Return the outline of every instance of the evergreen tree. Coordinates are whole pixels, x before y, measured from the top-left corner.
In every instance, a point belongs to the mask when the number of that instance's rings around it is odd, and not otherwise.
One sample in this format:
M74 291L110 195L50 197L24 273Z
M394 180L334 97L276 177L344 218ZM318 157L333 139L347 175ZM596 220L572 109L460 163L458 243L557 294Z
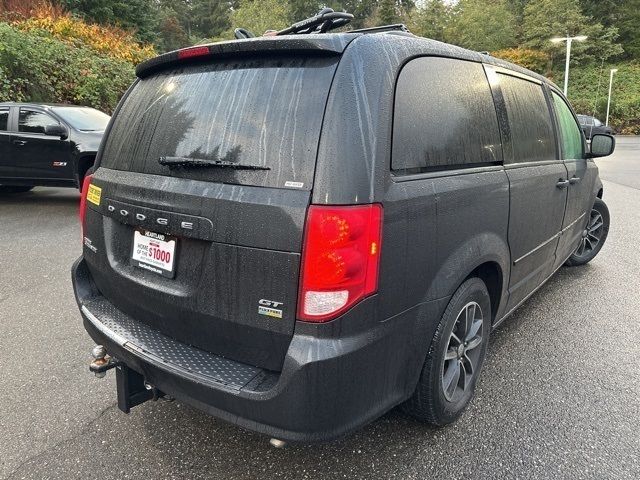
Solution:
M493 51L517 45L516 38L517 27L516 18L506 0L460 0L454 8L451 20L448 24L445 35L448 41L466 48L483 51Z
M241 27L246 29L258 36L262 35L266 30L278 30L283 29L290 25L291 14L288 2L284 2L277 0L240 0L238 8L233 11L232 18L233 28Z
M549 40L554 37L585 35L589 38L584 42L573 42L571 58L575 63L596 59L606 59L620 54L623 50L620 44L616 42L618 35L616 27L606 27L584 15L581 10L577 0L531 0L525 7L523 25L523 38L526 46L542 50L554 56L560 56L564 53L565 43L555 44Z
M231 26L230 18L232 5L230 1L220 0L190 0L191 8L190 14L192 26L192 35L195 34L204 38L217 38L222 36L224 32L228 31ZM266 1L260 1L259 4L266 4Z
M398 13L398 7L395 0L380 0L377 15L380 24L384 24L385 25L398 23L400 20L400 16Z
M415 8L410 17L409 27L411 31L417 35L441 41L446 41L445 32L451 19L451 14L450 7L442 0L426 0L423 6Z

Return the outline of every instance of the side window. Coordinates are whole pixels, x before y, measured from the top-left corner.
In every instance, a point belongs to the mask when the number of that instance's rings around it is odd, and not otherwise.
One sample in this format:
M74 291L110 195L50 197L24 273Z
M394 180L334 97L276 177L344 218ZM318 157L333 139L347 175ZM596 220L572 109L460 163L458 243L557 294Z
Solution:
M394 114L392 165L392 170L402 173L411 173L497 164L502 164L502 151L495 107L489 85L482 65L478 63L435 57L423 57L411 61L402 69L397 83Z
M58 125L59 123L50 116L44 113L32 110L21 108L19 114L19 121L18 128L19 132L34 133L44 133L45 126L52 125Z
M8 129L9 109L0 109L0 131L7 131Z
M555 137L553 131L549 109L541 85L516 77L504 74L498 74L499 81L504 100L511 133L511 138L513 150L513 163L542 161L556 159Z
M552 96L557 118L558 127L559 127L563 158L566 159L576 159L583 158L583 142L580 128L576 122L570 109L564 100L553 91Z
M596 126L601 126L603 125L601 121L595 118L593 120L593 124Z

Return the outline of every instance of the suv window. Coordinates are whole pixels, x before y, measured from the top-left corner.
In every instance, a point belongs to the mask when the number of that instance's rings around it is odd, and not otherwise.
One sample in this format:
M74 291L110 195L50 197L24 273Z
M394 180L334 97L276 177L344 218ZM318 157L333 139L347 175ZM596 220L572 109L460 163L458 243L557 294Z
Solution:
M513 163L542 161L556 159L555 139L552 126L550 112L541 85L521 78L499 73L499 81L505 104L511 135L511 142L513 149Z
M311 189L323 115L334 71L339 59L332 57L284 57L267 59L257 58L221 61L211 64L182 66L139 80L124 102L105 142L101 165L111 169L226 183L275 187L292 186L304 189ZM174 157L228 162L262 167L261 171L231 168L171 168L158 164L159 157Z
M20 108L19 115L19 121L18 128L19 132L32 133L44 133L45 127L51 125L59 125L59 122L54 119L50 116L41 112L24 108Z
M410 173L502 163L502 152L496 112L487 78L482 64L439 57L423 57L411 61L402 69L397 83L394 116L392 168L395 172Z
M8 129L9 109L0 109L0 131L7 131Z
M583 158L583 143L581 130L576 122L570 109L563 99L553 91L552 96L556 113L557 121L559 127L563 159L576 159Z

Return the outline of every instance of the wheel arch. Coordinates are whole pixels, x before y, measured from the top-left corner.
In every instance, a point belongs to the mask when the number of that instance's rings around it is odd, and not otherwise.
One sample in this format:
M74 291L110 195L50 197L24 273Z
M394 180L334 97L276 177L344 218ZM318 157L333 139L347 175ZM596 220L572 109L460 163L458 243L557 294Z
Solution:
M486 232L472 237L452 251L437 273L432 277L436 280L432 285L427 296L433 299L452 296L462 283L470 277L479 277L484 281L489 291L492 305L492 319L498 318L506 304L507 289L510 272L511 257L509 248L506 242L506 231L503 238L499 234Z
M84 177L89 169L94 165L96 157L96 153L94 152L92 153L86 153L78 156L76 163L76 170L75 174L78 187L78 189L82 189L82 184Z
M504 274L501 267L497 261L488 261L476 267L465 279L476 277L483 281L488 291L491 303L491 316L492 322L495 321L498 310L501 304L503 289L505 283L504 278Z

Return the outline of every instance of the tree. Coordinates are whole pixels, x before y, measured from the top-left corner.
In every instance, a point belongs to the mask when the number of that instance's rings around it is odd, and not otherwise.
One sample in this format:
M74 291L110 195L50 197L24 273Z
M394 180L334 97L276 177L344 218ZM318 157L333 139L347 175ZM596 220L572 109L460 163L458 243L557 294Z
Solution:
M519 48L510 48L491 52L492 56L503 59L541 74L543 74L548 65L548 56L543 52L536 50L523 48L517 47Z
M410 13L415 7L415 2L412 0L380 0L365 2L365 6L368 6L369 15L365 17L361 26L368 27L387 25L405 22L408 18ZM359 12L356 8L355 12Z
M451 8L442 0L426 0L423 6L415 9L411 12L409 23L410 30L417 35L441 41L446 41L445 33L451 19Z
M324 7L325 3L315 0L289 0L290 10L290 15L289 22L293 23L312 16L319 12Z
M517 28L515 16L505 0L460 0L453 10L451 20L448 24L445 35L448 41L466 48L482 51L489 51L502 49L516 45L516 36Z
M278 30L286 28L290 24L291 13L288 3L276 0L240 0L238 8L233 11L231 18L233 27L242 27L252 32L257 36L261 35L268 30Z
M152 42L157 40L157 35L158 13L153 4L153 0L57 0L65 9L91 22L118 26L122 28L135 31L138 39L144 42Z
M400 20L400 16L398 11L398 7L395 0L381 0L378 9L377 16L380 23L385 25L398 23Z
M189 3L191 8L189 13L192 26L192 33L202 38L218 38L232 26L230 21L232 2L221 0L191 0ZM259 3L264 5L266 2L260 1Z
M159 35L158 46L161 51L170 51L189 46L191 43L189 36L180 23L175 15L165 11L159 23Z
M593 21L583 14L577 0L532 0L525 6L523 25L523 38L525 46L541 50L551 55L551 58L563 55L565 48L564 44L555 44L549 41L553 37L588 35L588 40L584 42L573 42L572 47L572 61L577 63L596 59L605 59L618 55L623 51L621 45L616 42L618 35L616 27L605 27L600 23Z

